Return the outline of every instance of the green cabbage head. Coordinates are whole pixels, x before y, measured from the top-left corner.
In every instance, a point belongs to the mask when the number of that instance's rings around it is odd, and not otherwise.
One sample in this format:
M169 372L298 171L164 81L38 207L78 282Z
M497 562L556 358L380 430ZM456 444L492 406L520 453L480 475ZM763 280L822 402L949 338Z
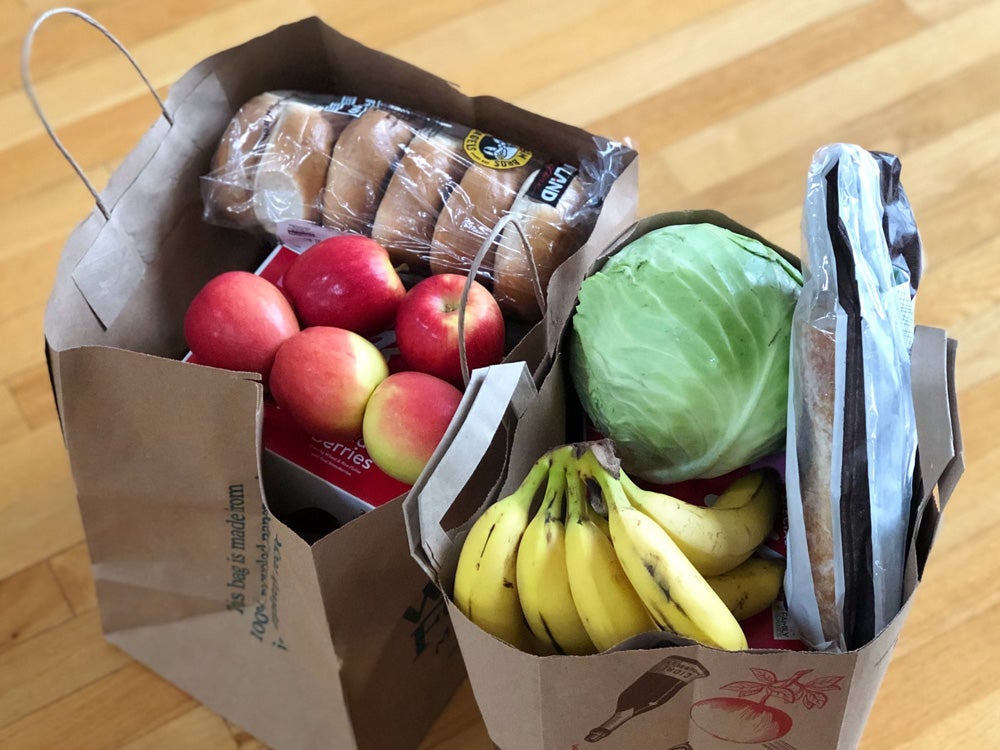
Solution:
M783 448L786 425L791 319L802 284L802 274L782 256L757 241L711 224L686 224L653 230L622 248L582 284L569 338L570 371L577 393L596 428L614 441L626 471L654 482L669 483L697 477L716 477Z

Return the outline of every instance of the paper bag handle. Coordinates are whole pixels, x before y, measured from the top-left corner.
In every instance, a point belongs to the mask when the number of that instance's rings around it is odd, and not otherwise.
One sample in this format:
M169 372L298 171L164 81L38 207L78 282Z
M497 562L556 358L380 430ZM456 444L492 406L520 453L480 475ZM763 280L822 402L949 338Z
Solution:
M173 121L163 101L136 61L121 42L102 25L89 15L77 9L66 7L47 10L36 20L26 35L22 48L21 61L21 77L25 92L51 140L80 178L93 197L98 208L106 219L110 219L110 213L97 191L79 164L71 155L55 133L39 104L30 73L30 58L35 36L43 23L55 15L71 15L81 19L99 31L118 48L131 64L156 100L166 121L173 126Z
M410 496L415 501L419 525L420 545L432 568L439 573L442 561L448 558L455 542L451 534L442 528L441 522L470 479L492 443L504 420L512 410L515 420L520 417L536 395L535 384L523 362L515 362L474 370L457 417Z
M463 383L468 386L471 374L468 362L466 342L464 333L467 304L472 285L488 251L508 223L514 226L522 243L531 268L534 293L543 313L545 309L545 300L537 267L526 233L514 214L508 213L500 217L489 234L480 245L469 269L460 299L458 313L458 337L460 366ZM524 184L531 183L527 179Z

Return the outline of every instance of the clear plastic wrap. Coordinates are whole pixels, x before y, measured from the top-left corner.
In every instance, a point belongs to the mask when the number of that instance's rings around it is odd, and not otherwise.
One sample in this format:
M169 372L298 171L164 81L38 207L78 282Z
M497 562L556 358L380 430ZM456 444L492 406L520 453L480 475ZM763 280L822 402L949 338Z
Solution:
M544 291L554 269L587 240L608 189L623 168L626 146L595 137L592 149L576 163L562 162L482 131L376 100L269 91L250 100L238 110L221 139L209 172L201 178L206 220L214 224L276 235L282 222L304 220L337 231L353 232L373 237L388 250L394 262L416 273L468 272L479 249L506 215L510 217L482 258L476 278L491 290L507 316L530 323L541 318Z
M907 528L911 510L917 442L910 381L910 349L913 339L913 300L920 277L920 243L912 213L899 181L899 160L889 155L869 152L857 146L835 143L816 152L808 176L803 226L806 255L805 284L793 318L787 442L788 558L785 586L791 618L807 643L816 649L840 651L861 647L882 630L900 609Z

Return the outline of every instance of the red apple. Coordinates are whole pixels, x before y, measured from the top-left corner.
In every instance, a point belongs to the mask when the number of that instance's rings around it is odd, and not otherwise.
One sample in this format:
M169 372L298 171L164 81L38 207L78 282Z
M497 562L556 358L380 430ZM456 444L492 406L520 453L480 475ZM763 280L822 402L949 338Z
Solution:
M299 331L299 324L293 309L282 292L271 282L246 271L229 271L212 278L196 295L185 313L184 334L189 348L200 363L228 369L258 372L267 380L278 345Z
M352 234L343 234L326 239L310 247L293 261L284 276L282 284L304 326L330 326L348 329L364 336L373 336L391 327L399 304L405 294L405 289L385 249L372 239Z
M408 291L397 311L396 324L397 345L403 358L412 369L437 376L459 387L464 387L460 366L458 332L459 306L466 277L455 274L437 274L420 281ZM503 315L496 301L485 287L474 281L471 287L465 312L464 333L469 370L499 363L504 356L505 326Z
M462 392L451 384L432 375L414 371L393 373L377 386L366 407L363 426L364 443L369 455L383 472L400 481L410 484L415 482L446 431L462 399Z
M304 329L287 340L278 348L270 378L270 389L277 405L286 410L298 426L311 436L344 442L361 438L364 413L370 396L378 384L388 376L388 369L384 357L371 342L356 333L335 327L315 326Z

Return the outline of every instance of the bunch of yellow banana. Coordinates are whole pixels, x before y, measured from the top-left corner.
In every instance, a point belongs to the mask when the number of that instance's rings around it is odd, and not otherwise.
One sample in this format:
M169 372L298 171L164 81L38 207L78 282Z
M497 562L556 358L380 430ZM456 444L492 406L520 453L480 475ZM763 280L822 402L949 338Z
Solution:
M557 447L539 458L515 491L486 510L469 531L460 553L454 587L454 602L467 617L488 632L525 651L540 654L588 654L604 651L637 634L661 629L725 650L746 649L746 638L738 621L769 607L780 591L784 570L784 561L753 556L773 527L780 500L780 484L771 471L755 471L731 484L710 508L693 505L661 493L641 489L618 466L608 440ZM595 511L589 496L599 493L608 518Z

